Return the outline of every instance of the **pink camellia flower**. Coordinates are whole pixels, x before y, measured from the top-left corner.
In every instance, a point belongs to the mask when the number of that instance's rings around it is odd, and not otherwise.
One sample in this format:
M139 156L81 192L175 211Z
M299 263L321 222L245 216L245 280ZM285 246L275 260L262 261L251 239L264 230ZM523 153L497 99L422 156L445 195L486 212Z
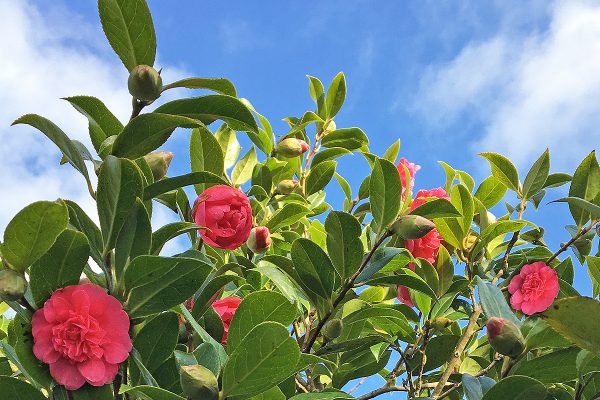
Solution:
M410 177L409 181L411 192L414 186L414 177L416 172L422 168L420 166L410 162L406 158L401 158L398 162L397 167L400 177L402 187L402 191L401 195L403 200L407 189L406 174L404 167L408 169Z
M508 290L511 295L510 302L512 307L516 310L520 310L525 314L529 315L546 310L553 302L559 291L559 283L556 271L543 262L539 261L531 264L527 264L522 267L518 275L515 275L509 283Z
M196 224L206 228L200 230L201 238L210 245L223 249L235 250L248 240L252 226L252 210L247 196L240 190L229 186L219 185L207 189L199 195L194 204L192 213Z
M223 337L221 343L226 345L229 326L234 315L238 307L241 302L240 298L234 296L230 296L214 302L212 306L221 318L223 322L224 328L224 332Z
M446 192L443 188L436 188L429 190L419 190L416 195L414 199L410 205L410 211L411 211L433 198L438 198L443 199L450 200Z
M57 289L40 309L35 312L32 319L32 332L34 341L33 352L38 359L49 365L50 373L55 380L69 390L79 389L87 382L93 386L102 386L113 381L118 371L119 364L126 360L132 348L132 344L129 334L130 321L120 302L116 298L109 295L100 287L89 283Z

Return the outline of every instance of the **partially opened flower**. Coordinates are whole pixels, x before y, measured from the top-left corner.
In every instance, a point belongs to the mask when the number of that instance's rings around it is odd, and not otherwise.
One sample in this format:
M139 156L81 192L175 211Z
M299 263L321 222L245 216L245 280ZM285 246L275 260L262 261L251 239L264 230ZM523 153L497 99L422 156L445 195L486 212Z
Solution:
M226 344L229 326L234 315L238 307L241 302L240 298L234 296L230 296L214 302L212 306L217 313L222 319L224 328L224 332L222 340L222 344Z
M414 184L414 177L416 172L421 168L420 166L410 162L405 158L401 158L398 162L397 167L401 181L402 189L401 195L403 200L405 197L405 193L408 187L412 191ZM405 167L409 171L408 182Z
M529 315L546 310L551 305L558 294L559 290L558 276L555 270L551 268L543 262L539 261L531 264L527 264L522 267L519 273L513 277L509 284L508 289L511 295L510 299L510 303L513 308Z
M35 312L32 319L32 332L34 341L33 352L38 359L49 365L51 376L68 390L75 390L83 386L86 382L94 386L102 386L112 382L117 374L120 363L126 360L132 348L132 344L129 334L130 321L120 302L114 297L109 295L101 287L89 283L65 287L54 292L41 309Z

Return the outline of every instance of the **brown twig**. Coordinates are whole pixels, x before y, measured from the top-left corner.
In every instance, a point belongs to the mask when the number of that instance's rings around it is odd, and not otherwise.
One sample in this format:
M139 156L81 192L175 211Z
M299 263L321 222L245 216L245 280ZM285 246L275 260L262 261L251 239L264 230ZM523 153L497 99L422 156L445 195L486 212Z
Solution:
M423 335L423 344L421 347L421 353L422 355L420 368L418 377L417 388L417 392L420 392L423 382L422 383L425 365L427 361L426 352L429 340L429 325L427 321L424 326Z
M514 232L512 237L508 244L502 260L502 267L493 279L491 283L495 284L503 274L509 267L508 260L512 249L516 243L519 237L520 229ZM521 220L525 209L524 204L524 200L519 207L518 216L517 220Z
M349 290L353 288L355 281L362 272L380 245L392 234L387 230L374 245L357 270L351 277L346 280L339 293L333 302L331 308L320 318L319 322L310 337L307 343L303 346L302 353L309 353L317 338L321 330L339 304L342 302ZM308 328L306 331L306 335L310 334Z
M130 117L130 121L131 120L138 116L142 110L146 105L146 103L139 100L135 98L132 98L132 112Z
M593 220L590 225L584 228L580 231L567 242L564 244L553 254L546 260L546 264L548 264L555 259L559 255L565 251L577 240L587 233L592 229L593 229L594 225L597 221Z

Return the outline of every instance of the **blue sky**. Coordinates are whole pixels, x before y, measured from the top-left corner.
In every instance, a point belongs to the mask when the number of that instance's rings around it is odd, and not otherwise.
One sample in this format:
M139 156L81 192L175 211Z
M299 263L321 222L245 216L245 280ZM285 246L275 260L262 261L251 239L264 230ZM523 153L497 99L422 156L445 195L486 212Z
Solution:
M285 133L284 116L299 116L313 106L308 94L307 73L329 82L338 71L344 71L348 84L347 102L336 119L337 127L359 126L370 136L372 152L381 154L395 139L402 139L401 155L424 167L417 174L417 189L443 185L443 172L436 162L442 159L457 168L471 172L478 182L490 173L486 161L475 155L482 151L498 151L514 159L522 175L544 148L550 147L552 171L572 172L580 160L600 142L600 3L580 1L561 2L535 1L378 1L337 0L324 2L236 1L149 0L158 37L158 67L163 67L165 83L186 76L225 76L234 82L240 95L249 99L257 110L269 118L277 133ZM8 128L11 121L25 112L36 112L54 119L71 137L86 141L86 123L60 97L87 93L103 99L123 120L129 113L130 102L126 89L127 74L101 34L95 1L37 0L0 0L0 56L3 72L0 77L0 137L0 178L5 183L0 189L3 206L0 215L0 230L23 205L34 200L66 197L79 200L90 209L94 209L78 176L55 164L60 156L43 138L24 127ZM568 237L562 226L571 222L566 205L551 204L539 212L528 210L525 216L547 227L547 242L554 248ZM338 169L352 183L355 191L368 171L364 160L358 156L342 158ZM164 147L176 153L171 174L187 173L186 134L180 131ZM590 293L583 268L578 267L577 286L583 293ZM331 204L340 207L339 190L332 186ZM172 217L165 212L155 216L158 224ZM547 199L559 198L565 193L557 189Z

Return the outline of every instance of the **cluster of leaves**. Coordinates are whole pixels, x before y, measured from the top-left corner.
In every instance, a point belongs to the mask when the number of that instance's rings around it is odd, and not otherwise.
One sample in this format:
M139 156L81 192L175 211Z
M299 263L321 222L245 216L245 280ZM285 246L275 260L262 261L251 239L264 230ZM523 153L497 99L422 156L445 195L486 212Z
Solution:
M592 152L572 175L551 172L547 150L531 167L522 184L513 163L497 153L482 153L491 165L491 175L477 185L469 174L442 163L447 177L444 187L451 200L434 199L410 211L410 187L402 198L402 181L395 165L400 145L396 141L381 158L369 152L367 135L359 128L330 128L347 95L344 74L338 74L327 88L316 78L309 76L310 94L317 107L299 117L284 118L290 129L278 138L300 138L311 145L305 155L288 158L276 154L276 138L270 123L245 100L237 98L234 86L226 79L190 78L162 86L161 91L179 87L211 90L214 94L169 101L144 114L142 110L152 102L134 98L132 117L124 126L98 98L83 96L66 98L87 119L94 152L70 138L52 122L38 115L24 115L14 123L32 125L48 137L62 151L63 159L81 173L97 206L99 227L78 204L68 200L35 202L19 212L6 228L1 249L3 266L28 275L28 289L23 300L2 303L16 311L15 317L0 319L0 392L12 399L127 399L183 400L178 368L200 363L218 377L221 399L338 399L355 398L343 390L351 380L378 375L386 381L381 388L358 398L365 400L393 391L404 391L412 398L487 400L506 399L596 399L600 391L600 339L596 319L600 314L600 302L582 296L572 287L575 265L587 265L595 299L600 293L600 257L590 255L600 216L600 167ZM133 350L113 384L69 392L52 381L47 368L32 353L31 316L57 288L78 283L82 274L120 300L132 321ZM255 223L269 228L273 242L267 254L255 255L244 246L230 252L202 244L184 187L193 185L197 193L214 184L242 186L250 199ZM150 12L144 0L99 0L100 18L108 40L127 69L154 64L156 41ZM561 284L557 302L545 313L526 317L510 309L503 289L522 265L542 260L557 271ZM537 208L548 190L570 183L569 196L557 201L568 202L575 224L566 228L572 237L554 252L544 243L544 229L523 218L527 207ZM411 213L432 220L444 241L434 264L414 258L390 227L398 217ZM144 157L160 147L177 128L190 128L190 174L157 179ZM516 322L525 337L526 350L517 360L495 353L482 328L489 317L501 317ZM356 194L336 170L338 158L355 153L363 155L371 168ZM229 328L227 346L220 344L224 323L209 304L223 293L243 298ZM332 212L323 190L335 179L345 195L343 210ZM169 207L181 220L152 230L152 207ZM173 256L160 255L165 243L180 236L188 237L190 250ZM506 204L506 213L497 219L488 211L504 199L508 190L518 196L518 205ZM408 287L416 307L395 302L397 285ZM298 189L286 195L277 191L279 181L298 179ZM246 133L254 146L240 158L239 132ZM98 175L97 189L90 178L89 165ZM192 297L195 301L191 311L182 304ZM572 248L576 261L562 255ZM216 121L222 122L215 132L209 127Z

